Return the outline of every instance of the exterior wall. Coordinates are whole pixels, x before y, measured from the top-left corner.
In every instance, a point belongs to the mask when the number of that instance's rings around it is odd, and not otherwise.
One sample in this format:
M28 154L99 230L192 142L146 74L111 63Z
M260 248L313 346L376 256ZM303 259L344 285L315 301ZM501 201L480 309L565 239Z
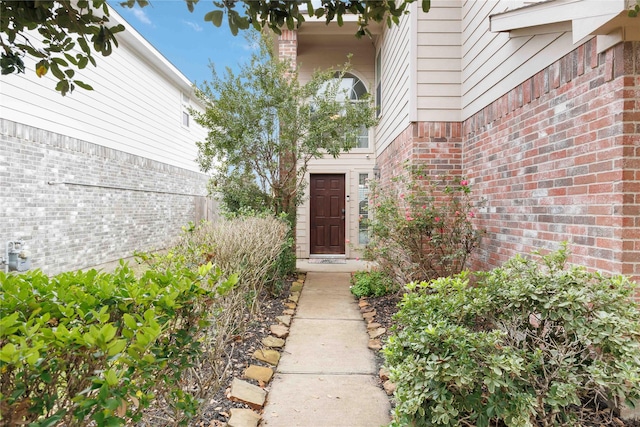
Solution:
M206 139L206 133L192 121L189 127L182 126L183 101L182 94L186 94L192 107L199 108L195 98L191 96L191 83L136 32L129 28L118 37L119 45L108 58L96 57L97 67L90 66L76 73L76 78L93 86L93 92L78 88L72 93L64 97L54 90L55 80L50 74L38 79L33 71L35 62L30 58L25 58L26 74L0 76L0 117L13 121L121 151L198 172L197 164L193 161L197 156L197 148L193 142ZM113 10L113 21L126 24Z
M404 174L404 163L427 165L432 175L454 174L459 176L462 172L462 124L458 122L418 122L410 125L397 137L377 159L378 166L380 170L380 179L383 184L388 184L392 178Z
M473 261L472 269L493 269L516 254L525 254L538 249L556 249L562 241L568 241L572 252L571 262L609 273L630 275L636 281L640 280L640 119L637 112L640 100L640 44L636 42L617 45L602 54L597 53L596 39L591 39L502 95L464 122L417 122L407 127L377 158L383 183L402 172L402 162L429 163L435 175L446 168L469 177L475 194L487 200L486 208L479 217L477 225L487 231L482 247Z
M441 122L461 120L462 42L462 10L460 1L445 1L432 1L432 7L428 13L423 13L418 3L414 3L414 10L410 12L415 16L416 24L416 53L417 61L415 94L416 98L416 116L413 121Z
M188 127L182 124L183 114L189 107L200 108L192 93L191 82L133 30L129 28L119 38L119 47L107 58L97 57L98 68L90 66L76 73L76 78L93 86L93 91L78 89L64 97L54 90L55 83L51 75L38 79L32 71L19 75L0 76L0 178L3 190L0 194L0 261L3 256L6 241L24 239L26 248L33 253L32 267L51 273L94 266L132 255L134 250L152 250L166 247L186 223L197 220L207 211L205 200L207 176L198 171L196 142L206 139L206 131L191 120ZM34 70L33 60L25 58L25 69ZM112 20L127 25L113 10Z
M351 72L364 82L369 92L374 92L374 60L375 50L370 40L363 38L359 39L355 38L346 41L342 38L324 39L319 43L306 37L301 32L299 42L297 58L293 57L300 69L299 79L303 84L309 81L314 71L321 69L342 68L347 61L351 64Z
M88 142L0 118L0 179L3 183L3 190L0 194L2 217L0 224L0 243L4 251L5 241L23 239L26 247L32 254L32 268L39 268L48 274L88 267L131 256L135 250L152 250L164 248L178 235L182 226L197 219L196 209L203 204L207 178L201 174Z
M571 33L563 32L517 37L510 37L509 33L501 33L491 32L489 16L522 7L526 2L510 0L491 0L487 1L467 0L462 7L462 120L467 119L501 96L538 72L550 63L559 59L574 49Z
M415 55L412 56L414 42L411 37L411 18L415 13L401 17L399 25L393 25L390 29L385 25L381 36L376 43L376 50L382 55L381 88L381 104L380 121L375 130L376 140L376 154L380 154L398 135L410 122L412 93L415 89L413 74L415 70Z
M640 104L640 42L620 44L600 55L596 54L596 42L592 39L494 101L464 123L464 171L472 180L474 193L487 199L487 207L477 224L488 231L473 268L494 268L514 255L542 248L555 250L561 241L568 241L572 252L571 261L606 272L630 275L640 281L640 129L638 111Z

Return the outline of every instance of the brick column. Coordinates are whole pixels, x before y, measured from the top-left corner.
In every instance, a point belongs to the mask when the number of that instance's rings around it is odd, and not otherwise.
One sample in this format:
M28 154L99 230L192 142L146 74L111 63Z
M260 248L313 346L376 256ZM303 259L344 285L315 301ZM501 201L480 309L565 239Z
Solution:
M294 64L296 63L298 42L297 39L297 32L293 30L288 30L284 29L278 39L278 54L280 59L288 59Z

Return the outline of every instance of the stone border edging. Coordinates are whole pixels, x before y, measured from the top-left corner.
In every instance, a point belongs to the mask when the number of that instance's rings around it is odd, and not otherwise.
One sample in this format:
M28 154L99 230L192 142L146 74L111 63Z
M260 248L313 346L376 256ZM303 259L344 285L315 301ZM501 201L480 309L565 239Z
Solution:
M257 427L262 418L261 412L266 402L268 391L266 387L273 377L281 355L280 351L285 345L292 319L296 311L300 295L306 279L306 273L298 273L297 279L293 283L285 303L286 308L280 316L276 316L277 323L269 327L270 334L261 340L263 348L256 350L251 357L270 366L264 366L252 364L244 370L243 378L256 381L258 386L242 379L233 378L229 395L227 396L229 400L247 404L252 409L234 408L230 410L231 415L227 423L227 427Z
M377 315L377 311L371 306L367 300L367 297L361 297L358 302L358 305L363 318L367 324L367 331L369 335L369 339L368 348L378 353L382 348L382 343L380 338L388 331L379 323L375 322L375 316ZM389 380L389 372L384 366L379 369L379 377L382 383L382 387L388 396L392 396L397 386Z

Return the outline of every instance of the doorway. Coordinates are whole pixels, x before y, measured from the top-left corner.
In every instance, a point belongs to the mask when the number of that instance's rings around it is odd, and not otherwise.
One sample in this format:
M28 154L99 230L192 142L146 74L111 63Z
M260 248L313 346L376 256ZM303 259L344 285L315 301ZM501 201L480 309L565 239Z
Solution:
M345 174L311 174L310 179L310 254L322 254L345 255Z

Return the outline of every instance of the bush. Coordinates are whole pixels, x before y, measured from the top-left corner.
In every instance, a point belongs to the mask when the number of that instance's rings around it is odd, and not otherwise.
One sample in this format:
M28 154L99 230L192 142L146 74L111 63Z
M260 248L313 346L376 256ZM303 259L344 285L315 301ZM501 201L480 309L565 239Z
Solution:
M181 388L182 373L195 364L201 350L200 338L208 323L207 314L213 301L233 288L233 280L219 281L219 274L211 273L211 265L199 267L195 273L184 267L177 266L170 271L149 270L138 280L129 267L122 264L112 275L95 271L64 273L51 278L36 270L20 274L0 274L2 293L0 300L0 411L3 425L50 426L54 425L83 426L94 422L99 426L116 426L140 419L144 410L162 398L177 420L192 416L197 408L197 402L193 395Z
M171 256L182 257L188 265L197 266L210 261L223 271L237 273L241 287L254 309L256 298L266 286L269 291L273 290L277 283L290 273L291 261L287 256L292 252L289 237L289 227L286 221L268 214L262 215L251 215L219 220L214 223L204 222L198 225L192 224L184 228L184 232L177 243L170 251ZM171 259L164 259L164 265Z
M350 289L351 293L357 297L371 296L378 297L386 295L392 292L396 289L392 280L385 272L373 270L375 271L358 271L354 273L351 278L352 285Z
M640 313L631 298L634 285L621 275L608 278L580 267L564 268L567 255L565 248L541 258L541 263L520 257L513 258L502 267L480 275L478 285L470 288L466 274L409 285L396 317L397 327L384 352L392 379L397 385L394 425L495 425L502 421L507 426L554 425L566 424L583 425L590 411L584 409L589 406L599 408L608 404L616 407L640 398Z
M430 178L424 168L418 166L410 167L406 166L406 175L394 177L390 188L380 188L379 184L373 185L372 206L374 214L370 222L371 240L365 252L366 257L376 261L382 269L398 283L402 284L456 274L463 270L470 254L479 245L481 233L473 227L472 221L476 214L471 199L471 191L468 180L455 176L441 177L437 180Z
M267 215L242 217L210 223L192 224L186 227L177 244L165 254L138 254L141 261L145 261L154 269L172 269L175 263L184 264L196 269L203 263L212 262L218 270L234 274L238 282L228 293L218 298L211 304L207 318L210 324L201 340L201 351L196 362L197 369L188 369L183 377L184 389L195 390L194 395L201 400L207 400L224 384L227 374L227 362L233 357L227 344L236 336L242 334L245 327L259 312L259 299L264 296L264 289L272 293L283 278L282 260L283 252L292 253L287 240L288 226L284 221ZM163 414L163 418L172 419L171 414Z

